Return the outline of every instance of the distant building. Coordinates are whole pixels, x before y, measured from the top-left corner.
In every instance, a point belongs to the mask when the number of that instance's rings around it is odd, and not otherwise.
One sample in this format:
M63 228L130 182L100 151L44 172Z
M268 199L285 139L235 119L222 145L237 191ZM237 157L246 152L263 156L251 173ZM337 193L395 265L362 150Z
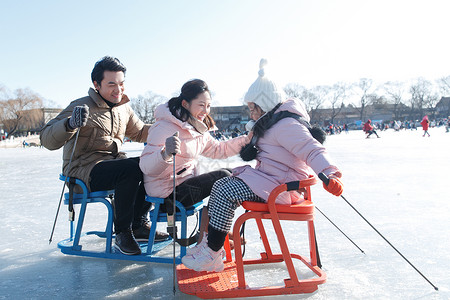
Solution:
M0 128L7 132L15 128L13 135L28 133L28 132L35 133L39 132L42 127L49 121L58 115L63 109L43 108L37 108L39 109L24 110L19 113L20 118L14 119L3 120L3 123L0 124Z
M450 116L450 97L442 97L441 99L436 106L436 112L437 116L444 118L446 118Z
M245 124L250 120L249 115L249 110L247 106L241 105L243 106L230 106L216 107L212 107L210 113L215 122L218 129L225 132L230 132L236 129L241 131L245 131Z
M312 110L309 114L311 119L310 123L322 126L327 126L332 123L336 125L351 124L359 124L364 123L368 119L375 120L379 122L387 122L395 120L402 120L400 121L413 120L414 115L409 107L403 103L397 104L380 103L378 104L372 104L365 107L362 118L361 117L360 109L351 105L346 106L333 110L329 108ZM236 128L241 131L245 131L245 124L250 120L249 115L249 111L247 106L226 106L222 107L211 107L211 115L214 119L219 130L226 132L231 132ZM449 103L450 97L443 97L439 103L437 108L438 112L436 116L444 116L446 111L449 116ZM359 128L357 125L349 128Z

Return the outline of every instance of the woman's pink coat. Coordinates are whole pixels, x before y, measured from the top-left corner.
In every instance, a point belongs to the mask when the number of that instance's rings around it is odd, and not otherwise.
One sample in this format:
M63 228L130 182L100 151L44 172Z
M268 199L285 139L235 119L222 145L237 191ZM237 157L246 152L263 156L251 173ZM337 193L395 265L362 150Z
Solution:
M209 132L202 134L195 130L194 127L187 122L183 122L172 115L168 108L167 102L158 106L155 111L156 122L150 127L148 134L147 143L141 155L140 162L140 167L144 175L144 183L147 195L164 198L170 195L173 190L173 160L164 161L162 157L161 152L165 147L166 138L178 131L181 142L181 154L176 155L175 160L175 167L176 173L181 173L176 178L176 186L188 179L198 175L198 159L200 155L211 158L218 159L223 159L238 154L240 150L247 142L247 136L242 136L226 141L219 142L211 136Z

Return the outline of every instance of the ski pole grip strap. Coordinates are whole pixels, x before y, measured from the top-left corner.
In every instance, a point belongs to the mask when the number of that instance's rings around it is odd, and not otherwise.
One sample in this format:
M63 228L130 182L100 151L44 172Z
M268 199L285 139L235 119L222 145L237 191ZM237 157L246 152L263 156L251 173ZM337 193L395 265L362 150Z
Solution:
M73 196L76 179L72 177L69 177L69 198L68 211L71 212L73 211Z
M187 247L197 242L199 237L199 233L198 233L195 235L188 238L180 239L177 238L177 227L175 226L168 226L167 228L167 232L175 241L177 243L181 246Z
M169 197L164 198L164 204L168 217L170 214L170 216L174 215L173 200Z

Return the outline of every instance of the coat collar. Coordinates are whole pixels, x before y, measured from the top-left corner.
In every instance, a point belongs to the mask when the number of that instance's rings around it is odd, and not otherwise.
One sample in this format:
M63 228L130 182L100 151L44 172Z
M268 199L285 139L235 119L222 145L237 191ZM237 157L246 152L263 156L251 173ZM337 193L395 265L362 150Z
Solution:
M98 107L105 108L109 108L109 106L107 104L99 94L92 88L90 88L88 92L88 94L93 101L95 102ZM114 107L119 106L124 104L130 102L130 101L127 95L124 94L121 101Z

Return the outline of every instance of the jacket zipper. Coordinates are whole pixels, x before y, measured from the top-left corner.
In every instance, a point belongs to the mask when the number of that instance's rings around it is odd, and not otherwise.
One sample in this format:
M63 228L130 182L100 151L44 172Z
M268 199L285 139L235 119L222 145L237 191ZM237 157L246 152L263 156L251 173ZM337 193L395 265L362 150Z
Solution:
M111 118L111 123L110 136L113 137L113 133L114 121L114 115L112 109L113 109L111 106L110 110Z

